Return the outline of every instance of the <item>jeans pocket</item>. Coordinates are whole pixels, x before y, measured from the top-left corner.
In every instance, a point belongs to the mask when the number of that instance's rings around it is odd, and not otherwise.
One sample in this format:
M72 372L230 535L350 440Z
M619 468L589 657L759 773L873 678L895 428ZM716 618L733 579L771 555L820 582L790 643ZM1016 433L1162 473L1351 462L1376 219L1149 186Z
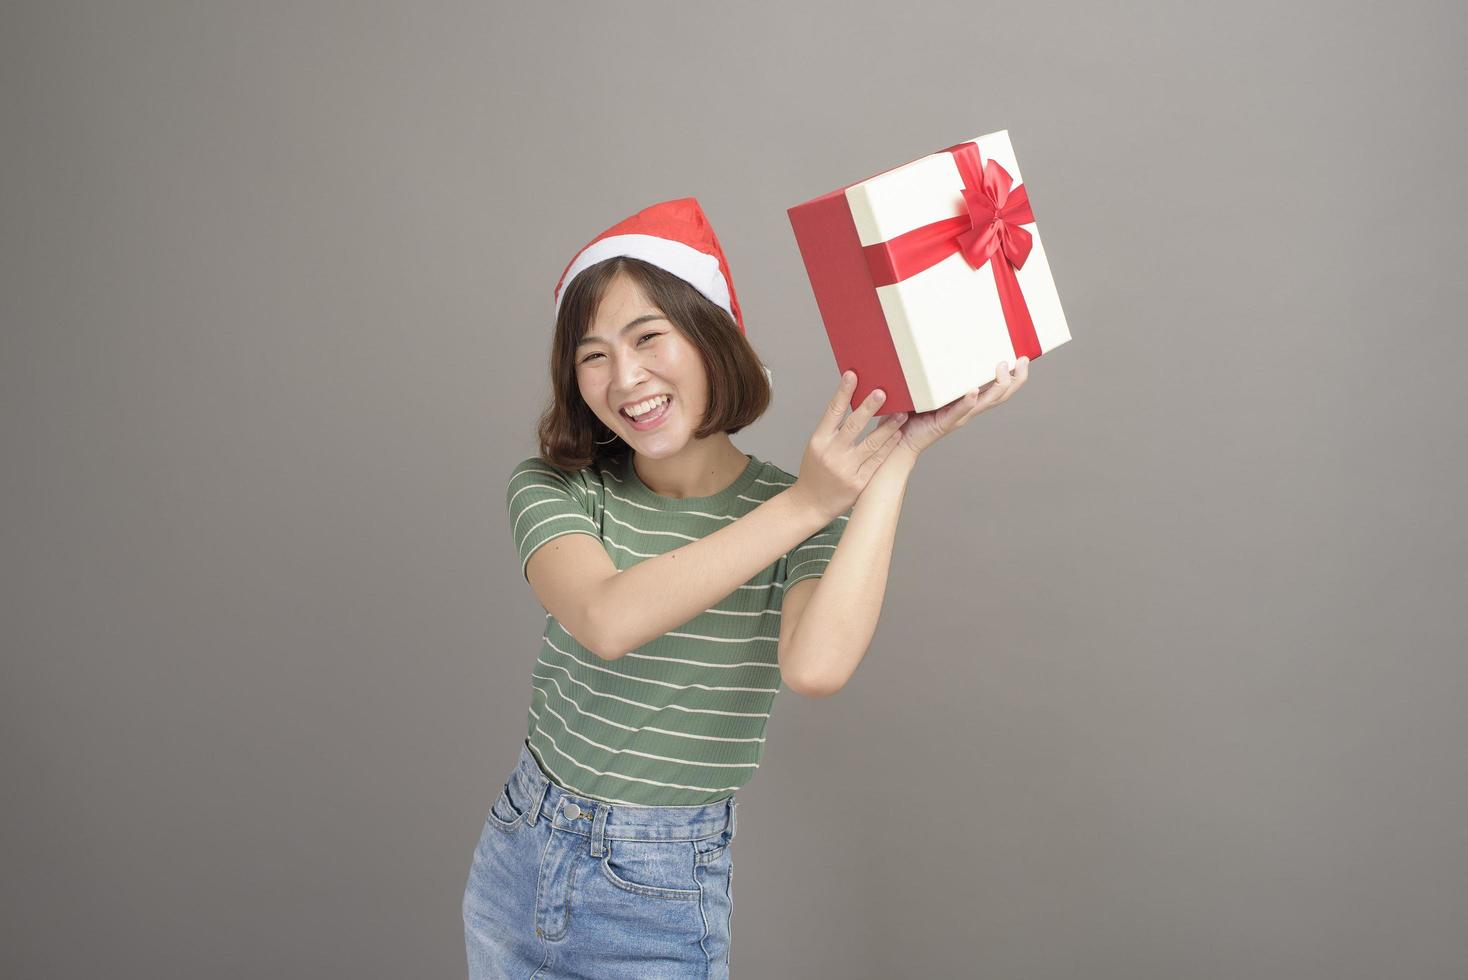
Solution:
M696 857L696 863L700 865L713 865L725 857L732 842L732 836L727 827L723 831L710 837L693 841Z
M601 865L605 878L618 888L637 895L675 900L696 901L700 898L700 889L694 873L699 854L691 841L652 841L607 839L607 853L602 857Z
M525 814L512 802L507 782L490 808L488 818L491 823L502 831L510 832L516 830L523 822Z

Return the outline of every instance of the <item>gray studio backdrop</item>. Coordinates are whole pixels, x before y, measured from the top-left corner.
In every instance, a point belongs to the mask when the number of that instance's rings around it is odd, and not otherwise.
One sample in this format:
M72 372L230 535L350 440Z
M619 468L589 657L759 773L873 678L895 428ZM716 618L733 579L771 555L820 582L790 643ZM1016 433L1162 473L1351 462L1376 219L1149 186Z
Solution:
M724 241L753 342L775 374L773 408L735 444L794 471L837 374L784 210L789 205L981 132L1010 129L1075 340L1036 362L1026 389L923 456L909 489L880 630L850 686L828 701L778 697L764 763L741 796L733 923L735 976L1361 980L1468 977L1468 670L1465 666L1464 241L1463 14L1449 4L923 4L7 4L0 27L3 590L4 909L0 971L5 977L456 977L464 972L459 900L484 813L516 757L544 613L521 577L502 506L509 468L535 451L531 425L545 397L552 288L572 250L609 223L653 201L696 194Z

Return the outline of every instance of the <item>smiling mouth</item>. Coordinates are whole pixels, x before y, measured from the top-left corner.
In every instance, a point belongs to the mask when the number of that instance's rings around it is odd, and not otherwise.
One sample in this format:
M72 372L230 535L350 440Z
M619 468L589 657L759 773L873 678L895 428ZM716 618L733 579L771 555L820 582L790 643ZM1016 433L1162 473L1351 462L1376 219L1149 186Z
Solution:
M648 415L639 419L631 416L624 410L619 410L619 414L626 419L638 430L643 430L653 427L662 421L670 411L674 398L670 395L661 405Z

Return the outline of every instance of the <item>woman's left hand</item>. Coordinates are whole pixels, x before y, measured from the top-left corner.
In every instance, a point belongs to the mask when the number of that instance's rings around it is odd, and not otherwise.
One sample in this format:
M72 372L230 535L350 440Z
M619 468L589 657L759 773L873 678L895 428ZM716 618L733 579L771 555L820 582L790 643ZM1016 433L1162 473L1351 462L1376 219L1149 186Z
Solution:
M1024 384L1028 376L1029 358L1022 356L1018 360L1013 373L1006 369L1006 363L1001 361L996 367L995 381L975 389L942 407L927 412L911 414L899 430L904 444L915 455L944 436L960 428L976 415L1007 400Z

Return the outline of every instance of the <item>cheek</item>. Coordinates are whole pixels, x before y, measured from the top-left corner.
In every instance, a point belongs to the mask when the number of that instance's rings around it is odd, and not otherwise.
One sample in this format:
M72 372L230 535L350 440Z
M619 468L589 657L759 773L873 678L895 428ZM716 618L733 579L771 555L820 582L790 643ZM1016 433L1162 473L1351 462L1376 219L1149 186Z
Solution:
M577 378L577 389L581 398L594 413L599 415L600 411L597 407L600 403L600 397L601 393L594 383L588 384Z

